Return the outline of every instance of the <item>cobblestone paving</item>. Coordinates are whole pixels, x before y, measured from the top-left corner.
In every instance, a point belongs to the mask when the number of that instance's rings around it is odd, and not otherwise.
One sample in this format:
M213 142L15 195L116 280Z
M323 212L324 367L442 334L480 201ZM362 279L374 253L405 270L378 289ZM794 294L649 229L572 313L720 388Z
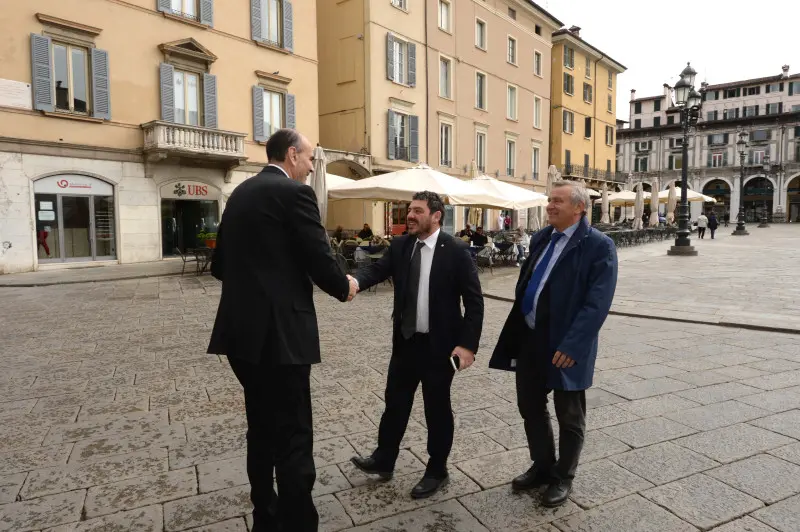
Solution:
M487 370L488 359L510 304L487 299L483 342L476 366L456 376L452 394L457 426L448 487L429 500L413 501L408 493L424 468L426 431L421 398L417 399L394 479L385 483L363 476L348 463L352 454L369 452L375 443L390 349L388 343L391 295L387 285L347 305L317 296L324 363L312 369L318 480L315 490L322 530L395 531L677 532L718 527L719 532L765 531L798 532L800 520L800 336L612 316L603 331L594 389L590 389L587 440L571 501L557 510L542 509L535 494L513 494L508 482L530 465L511 374ZM0 531L247 531L250 507L245 467L245 426L242 393L225 360L204 354L219 295L219 284L208 277L162 278L50 287L1 289L0 404Z

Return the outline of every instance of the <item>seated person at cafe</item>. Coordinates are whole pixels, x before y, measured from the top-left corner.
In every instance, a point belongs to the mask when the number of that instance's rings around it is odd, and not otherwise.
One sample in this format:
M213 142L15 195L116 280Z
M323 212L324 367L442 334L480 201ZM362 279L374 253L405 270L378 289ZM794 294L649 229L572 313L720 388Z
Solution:
M363 240L370 239L373 237L373 233L369 225L365 223L362 230L358 233L358 237Z
M344 240L343 227L344 226L338 225L335 231L332 236L332 239L340 242Z
M484 234L482 226L478 226L473 234L471 238L471 242L474 246L479 247L485 246L488 242L488 237Z
M466 224L465 229L464 229L459 233L459 237L467 237L471 239L474 233L471 229L471 228L470 224Z

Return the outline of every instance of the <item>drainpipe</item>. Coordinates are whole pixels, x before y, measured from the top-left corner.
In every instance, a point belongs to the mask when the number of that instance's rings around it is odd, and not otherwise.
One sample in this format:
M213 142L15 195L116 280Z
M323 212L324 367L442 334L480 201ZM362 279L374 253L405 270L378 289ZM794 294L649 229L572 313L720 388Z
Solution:
M597 88L599 80L599 76L597 66L599 62L603 60L606 56L603 54L601 54L601 58L595 61L594 66L594 79L595 85ZM593 145L593 158L595 165L595 170L597 167L597 161L596 157L598 136L599 136L599 131L595 131L595 135ZM593 117L596 125L597 123L597 95L596 93L593 99ZM605 130L603 130L603 134L605 135ZM602 141L605 142L605 137ZM607 179L610 176L606 176Z
M424 1L424 41L425 62L424 60L426 81L425 90L425 118L426 124L425 133L426 155L426 163L430 165L430 141L429 136L431 121L429 112L430 100L430 73L428 69L428 57L429 53L428 32L428 14L429 10L428 1ZM452 65L451 76L455 71L455 64Z

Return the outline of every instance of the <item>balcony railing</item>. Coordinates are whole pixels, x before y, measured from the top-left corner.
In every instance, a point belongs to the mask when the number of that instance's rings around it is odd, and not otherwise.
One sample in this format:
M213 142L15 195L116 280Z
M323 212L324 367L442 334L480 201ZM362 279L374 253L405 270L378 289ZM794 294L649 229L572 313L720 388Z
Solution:
M409 147L405 146L401 146L395 145L395 160L399 160L410 161Z
M575 165L565 165L558 168L562 175L577 178L582 178L624 183L627 181L627 175L621 172L617 172L598 169Z
M158 153L164 156L176 155L216 160L242 160L246 159L244 140L247 134L159 121L154 121L141 125L144 132L144 152L149 153Z

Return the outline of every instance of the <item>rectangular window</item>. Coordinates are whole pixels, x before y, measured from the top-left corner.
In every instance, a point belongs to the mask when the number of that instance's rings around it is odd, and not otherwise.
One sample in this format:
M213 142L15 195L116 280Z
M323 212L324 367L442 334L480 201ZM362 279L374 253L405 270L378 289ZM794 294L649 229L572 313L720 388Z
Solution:
M516 20L516 10L510 7L508 9L508 15L512 20Z
M486 110L486 75L482 73L476 71L476 107L479 109Z
M609 112L613 112L613 103L612 96L610 93L607 97L607 111Z
M452 76L452 61L444 57L440 57L440 79L439 96L446 98L451 98L452 94L451 86Z
M591 58L587 56L585 59L585 76L587 79L591 79L591 66L592 68L591 62Z
M171 0L171 9L174 14L197 21L198 17L197 0Z
M532 149L532 175L534 180L539 180L540 156L540 148L534 146Z
M584 138L591 138L592 134L592 126L591 117L585 117L585 121L584 130L585 128Z
M516 143L514 140L508 139L506 141L506 175L514 177L515 173L516 147Z
M197 74L174 70L174 93L175 115L175 123L198 126L200 113L200 82Z
M674 124L674 115L671 115L667 117L667 124L670 125Z
M452 31L451 30L451 3L447 0L439 0L439 28L448 32Z
M723 165L723 153L714 153L711 157L712 167L716 168L717 167L722 167Z
M659 117L654 117L653 127L659 127L661 124L661 118Z
M440 166L447 167L452 167L453 163L452 156L452 148L453 144L452 133L453 129L451 124L444 123L440 123Z
M750 159L752 164L761 165L764 163L765 151L763 150L756 151L752 151Z
M639 172L648 172L648 157L637 157L635 160L635 166L634 171Z
M746 106L742 109L744 109L743 116L745 117L749 117L758 116L758 105L752 105L750 106Z
M283 21L283 17L281 9L282 0L260 0L261 4L261 35L264 40L276 46L281 46L281 38L280 34ZM394 4L405 9L405 5L399 6L399 0ZM404 4L406 0L401 0Z
M720 99L719 95L719 91L708 91L706 94L705 99L708 101L713 101L718 100Z
M475 154L476 162L479 172L486 172L486 134L482 132L476 132Z
M395 147L396 159L410 161L410 155L409 151L410 139L409 116L407 115L395 112L393 114L395 121L394 134L395 136L393 140Z
M476 19L475 40L475 46L481 49L486 50L486 23L480 19Z
M766 114L771 115L775 114L779 114L780 110L780 104L778 103L773 103L771 104L766 104Z
M574 77L570 74L565 72L563 75L564 92L569 95L574 95Z
M750 133L750 141L763 141L770 140L771 136L770 130L764 129L759 130L755 130Z
M638 129L641 128L641 119L636 119L634 122L634 129Z
M393 56L393 67L394 69L393 80L398 83L402 84L406 84L408 79L408 43L395 38L392 42L394 47Z
M792 111L790 112L796 112L800 111L800 105L793 105L792 107Z
M614 139L614 130L612 126L606 126L605 129L605 141L606 145L610 146L613 145Z
M789 82L788 85L788 94L789 96L796 95L800 94L800 81L797 81L793 82Z
M583 85L583 95L584 101L588 103L592 103L593 95L593 88L591 84L585 83Z
M573 134L574 132L574 115L571 111L563 110L562 119L562 124L564 133Z
M574 69L574 50L564 45L564 67L571 69Z
M538 76L542 76L542 55L539 51L534 51L534 74Z
M709 144L712 145L722 145L726 144L726 138L725 134L712 134L714 135L709 135Z
M739 118L740 109L738 107L734 109L727 109L723 110L723 119L726 120L730 120L734 119Z
M661 111L661 100L655 100L654 103L654 112L658 112Z
M507 119L517 120L517 87L509 85L507 88Z
M706 120L709 121L713 121L717 119L717 111L708 111Z
M668 170L678 170L682 169L682 154L676 154L674 155L669 155L668 160Z
M755 95L759 95L760 93L760 86L756 86L758 87L748 87L746 90L746 95L751 95L749 96Z
M541 36L542 34L542 28L539 24L535 25L535 34Z
M726 89L724 92L723 97L724 99L737 97L740 93L740 89Z
M613 73L609 68L608 71L608 89L613 90Z
M636 102L634 105L634 114L641 114L642 112L642 103L640 102Z
M89 98L89 65L87 49L65 44L53 43L53 69L56 103L56 109L66 111L83 114L88 114L90 109Z
M542 100L539 96L534 96L534 127L540 130L541 126L541 122Z
M509 36L508 41L507 62L516 65L517 63L517 42L514 38Z
M269 137L271 134L284 127L283 95L280 93L264 90L264 130L265 136Z

